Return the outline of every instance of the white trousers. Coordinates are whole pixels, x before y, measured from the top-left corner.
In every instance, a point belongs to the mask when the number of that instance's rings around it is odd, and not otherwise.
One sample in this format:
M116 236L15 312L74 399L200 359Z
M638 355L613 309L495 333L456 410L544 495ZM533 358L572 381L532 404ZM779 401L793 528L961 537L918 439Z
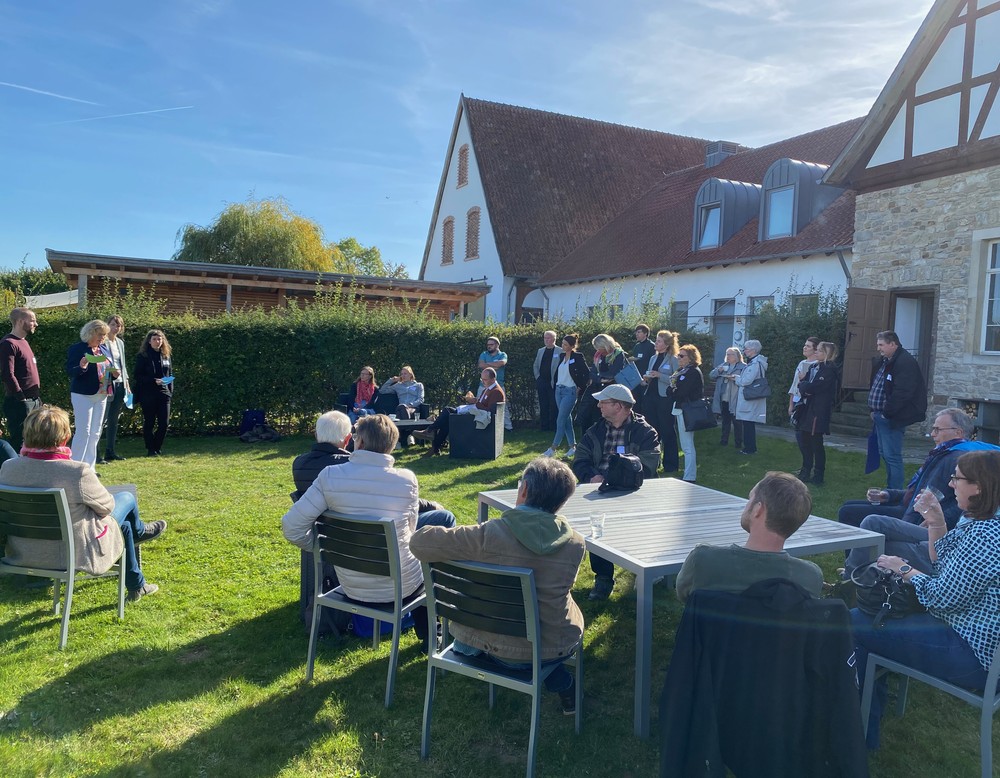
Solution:
M98 443L101 435L106 403L108 397L106 393L99 392L93 395L85 395L71 392L71 399L74 413L75 431L72 441L71 448L73 460L85 462L93 469L96 463Z
M682 451L684 455L684 470L682 478L686 481L695 481L697 472L697 463L694 438L694 432L687 430L684 423L684 418L682 413L675 410L674 415L677 421L678 437Z

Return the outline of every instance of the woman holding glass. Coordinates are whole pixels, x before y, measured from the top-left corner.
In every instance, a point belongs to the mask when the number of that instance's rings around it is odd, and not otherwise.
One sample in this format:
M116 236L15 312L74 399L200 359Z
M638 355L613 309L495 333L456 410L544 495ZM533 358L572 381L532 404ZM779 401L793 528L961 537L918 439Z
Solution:
M110 328L103 320L91 320L80 329L80 342L74 344L67 350L66 371L71 380L70 387L75 426L71 449L73 460L83 462L93 469L96 463L98 443L101 435L106 404L115 380L121 373L112 366L110 353L105 342Z

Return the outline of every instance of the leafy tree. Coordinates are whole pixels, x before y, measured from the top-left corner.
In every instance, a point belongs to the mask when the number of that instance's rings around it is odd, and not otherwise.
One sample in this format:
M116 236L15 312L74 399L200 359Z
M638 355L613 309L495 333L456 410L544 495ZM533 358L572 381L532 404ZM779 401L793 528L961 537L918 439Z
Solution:
M337 243L336 247L339 251L348 270L340 271L361 275L367 275L391 278L406 278L407 274L404 265L385 264L380 251L375 245L367 248L363 246L353 237L348 237Z
M301 270L332 271L336 268L331 245L325 243L322 229L317 223L294 212L283 198L255 200L251 197L246 202L229 204L219 215L211 226L205 227L188 224L177 233L180 246L173 258L180 261L203 262Z
M69 291L70 287L63 275L48 268L28 268L23 260L19 269L0 272L0 289L12 291L17 298L22 299L27 295L38 295Z

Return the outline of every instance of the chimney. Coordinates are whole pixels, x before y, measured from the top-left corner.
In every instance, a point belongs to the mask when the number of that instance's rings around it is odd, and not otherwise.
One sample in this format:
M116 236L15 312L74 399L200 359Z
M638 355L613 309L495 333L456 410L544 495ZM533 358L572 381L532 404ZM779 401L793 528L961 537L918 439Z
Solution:
M740 147L737 143L722 140L706 143L706 168L711 168L716 166L721 163L724 159L737 153Z

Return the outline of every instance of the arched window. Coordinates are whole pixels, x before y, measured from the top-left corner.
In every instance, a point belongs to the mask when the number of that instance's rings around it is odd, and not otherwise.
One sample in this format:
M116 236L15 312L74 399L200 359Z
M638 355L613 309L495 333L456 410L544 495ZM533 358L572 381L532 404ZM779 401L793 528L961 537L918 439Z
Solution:
M441 265L453 264L454 248L454 241L455 219L449 216L444 221L442 231L442 252Z
M469 145L467 144L460 147L459 152L457 178L457 187L462 187L468 184L469 164Z
M472 207L467 214L466 239L466 249L465 260L477 259L479 255L480 207Z

